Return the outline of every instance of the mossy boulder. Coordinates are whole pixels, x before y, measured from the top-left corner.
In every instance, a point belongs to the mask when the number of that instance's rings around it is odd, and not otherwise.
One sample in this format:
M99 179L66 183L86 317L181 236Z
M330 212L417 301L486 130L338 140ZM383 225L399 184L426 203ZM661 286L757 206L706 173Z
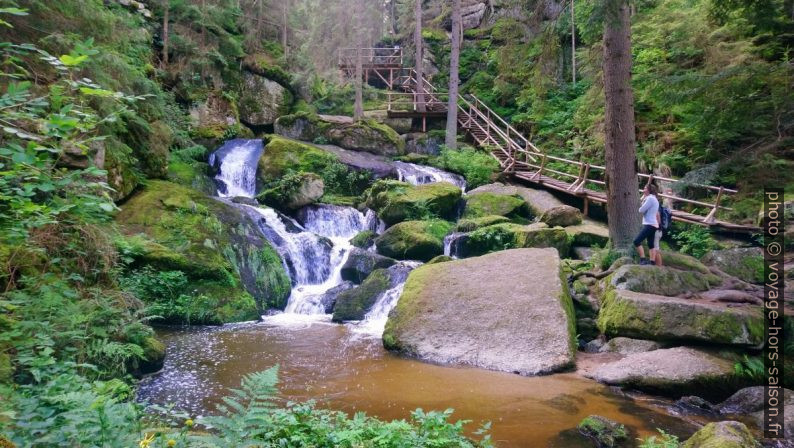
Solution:
M340 322L363 319L366 313L372 306L380 295L390 288L390 281L386 269L379 269L372 272L364 281L360 286L351 289L343 292L337 296L337 300L333 312L333 322Z
M746 426L742 423L735 421L711 422L698 431L682 444L682 448L760 448L761 446Z
M760 248L735 248L723 250L714 250L705 255L702 260L706 265L713 266L730 275L750 283L763 284L764 274L763 250Z
M580 224L564 227L570 238L573 246L581 246L589 248L593 246L604 247L609 240L609 233L608 228L605 224L586 219Z
M697 272L706 275L711 275L710 269L697 259L691 256L679 252L663 251L661 252L663 265L669 267L677 269Z
M749 308L729 308L723 305L678 298L658 296L616 289L608 292L602 301L597 320L599 329L609 336L621 336L659 341L694 342L728 345L749 346L759 346L763 343L764 323L760 310Z
M719 284L720 280L716 278L712 279L712 276L693 271L684 271L664 266L640 265L629 264L622 266L604 280L608 288L614 288L664 296L678 296L684 294L705 291L712 286L711 280Z
M291 174L283 178L272 188L270 188L257 195L257 200L272 207L283 210L297 210L308 205L314 204L324 195L325 189L325 185L323 180L319 175L309 172L303 172L301 173Z
M628 439L628 431L624 425L604 417L597 415L590 415L581 421L577 427L578 431L586 437L592 440L596 447L603 448L614 448L622 446Z
M433 258L426 263L427 264L433 264L446 262L455 260L451 257L446 255L440 255Z
M517 196L513 196L486 192L467 196L466 201L463 218L480 218L494 215L515 218L519 217L528 218L530 215L529 209L525 201Z
M321 172L330 165L338 161L337 157L315 146L278 136L267 136L264 150L258 162L257 171L257 180L260 185L267 185L280 180L289 172L302 173L311 172L316 174Z
M573 305L563 282L559 256L554 249L522 249L489 254L481 257L422 265L410 274L398 303L390 314L383 337L384 347L434 362L472 365L488 369L531 375L551 373L570 367L575 353L575 337Z
M526 201L533 215L538 217L548 210L557 207L565 205L565 204L548 191L540 189L535 189L521 186L498 183L493 183L481 186L468 192L468 194L473 195L485 192L508 195L518 195Z
M246 71L243 75L243 87L239 102L239 111L240 121L253 128L272 125L279 116L288 114L293 101L293 97L290 91L277 82L260 75Z
M134 260L129 269L139 269L149 266L157 270L181 271L188 277L191 294L208 297L214 311L208 313L207 324L256 319L267 307L284 308L291 286L279 255L261 234L243 207L226 203L173 183L161 181L149 181L145 188L128 200L117 215L116 220L124 234L128 235L127 244Z
M350 242L353 246L362 249L367 249L373 246L376 238L377 238L377 234L370 230L365 230L360 232L351 239Z
M475 218L464 218L459 220L455 229L459 232L469 232L496 224L508 223L511 219L504 216L491 215Z
M561 256L566 256L570 247L570 242L567 234L564 229L560 227L550 228L543 224L522 225L511 223L497 224L478 229L470 233L462 244L460 251L462 256L476 256L491 252L515 248L542 248L551 247L557 249Z
M398 262L396 260L359 248L353 248L350 252L346 261L341 270L341 275L344 280L348 280L356 283L360 283L366 279L375 270L388 268Z
M113 190L110 194L113 199L117 201L125 199L140 185L144 177L137 168L138 161L133 154L133 150L127 145L112 137L104 140L105 152L104 162L100 168L104 167L107 173L107 180L108 184Z
M238 109L235 102L219 91L212 91L203 100L195 102L189 111L192 128L191 136L195 139L206 141L211 147L222 141L228 134L237 134L240 130Z
M616 385L653 393L671 396L677 398L687 395L711 396L711 394L720 393L734 375L733 362L708 351L686 347L676 347L631 354L619 360L601 365L592 371L586 372L585 376L610 385Z
M395 156L405 154L405 143L400 137L395 130L388 126L371 119L355 121L349 117L317 115L307 112L300 112L295 114L280 117L275 123L275 132L292 139L307 141L314 141L321 138L329 142L349 150L370 152L378 155Z
M613 337L598 351L605 352L617 353L625 355L650 351L662 348L661 344L655 341L644 340L640 339L635 339L624 337Z
M399 223L391 227L375 240L378 253L387 257L403 260L414 260L427 261L436 256L443 254L443 238L451 230L452 226L449 222L438 220L429 221L407 221Z
M573 226L581 224L583 219L582 213L574 207L566 205L559 205L561 206L554 207L547 210L539 217L541 221L552 227L557 226Z
M145 339L142 345L143 351L143 357L139 363L138 368L139 373L144 374L153 373L159 371L163 367L166 355L166 347L161 341L152 336Z
M391 225L408 220L424 219L434 217L451 220L455 218L456 213L461 194L461 189L450 183L440 182L416 186L402 182L387 180L379 180L366 192L365 205L374 210L387 225Z

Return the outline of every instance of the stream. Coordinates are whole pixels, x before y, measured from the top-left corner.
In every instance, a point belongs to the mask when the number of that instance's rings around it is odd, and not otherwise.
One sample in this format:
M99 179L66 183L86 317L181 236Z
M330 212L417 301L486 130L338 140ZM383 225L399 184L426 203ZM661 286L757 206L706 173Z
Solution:
M327 291L343 284L340 272L352 247L349 240L363 229L377 231L384 228L373 212L332 205L314 205L302 209L292 218L269 208L237 204L256 221L260 230L281 255L293 286L285 311L263 317L263 321L211 327L159 328L158 335L167 346L168 353L163 370L142 380L137 397L149 403L170 404L195 416L211 413L231 388L237 388L243 375L280 365L280 399L301 401L316 400L318 406L354 413L360 411L385 419L406 419L414 409L434 410L455 409L453 419L473 420L466 428L471 432L486 421L492 421L492 436L499 447L588 447L593 445L577 433L575 426L588 415L597 414L625 423L634 437L652 435L658 427L680 436L688 436L696 428L666 411L669 403L643 396L631 397L573 373L528 377L479 369L435 365L391 354L382 348L381 336L389 313L396 304L403 287L402 281L380 295L362 321L341 325L329 322ZM211 155L210 162L217 170L218 197L254 196L256 163L263 150L260 140L231 139ZM447 180L465 190L465 182L458 176L422 165L404 164L398 168L401 180L416 184ZM445 253L455 255L454 239L450 239ZM419 266L419 262L401 262L409 269Z

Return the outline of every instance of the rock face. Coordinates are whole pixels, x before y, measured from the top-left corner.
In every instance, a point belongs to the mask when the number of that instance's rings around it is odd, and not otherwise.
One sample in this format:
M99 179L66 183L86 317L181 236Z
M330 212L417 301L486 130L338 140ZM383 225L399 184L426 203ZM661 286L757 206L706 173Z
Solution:
M461 189L451 183L441 182L415 186L402 182L382 180L375 183L368 192L365 201L366 206L374 210L387 225L392 225L404 221L414 219L424 219L431 215L444 219L454 219L461 196Z
M396 307L390 315L383 338L387 348L436 362L473 365L484 368L528 375L547 374L567 368L573 364L575 351L573 305L561 278L560 259L554 249L521 249L500 252L480 257L421 266L411 273Z
M276 136L269 138L257 166L257 182L261 185L281 180L288 172L309 172L318 173L328 166L338 161L337 157L315 146Z
M528 218L530 214L528 207L525 201L519 197L485 192L472 195L468 195L463 215L464 218L481 218L487 216L524 217Z
M356 283L362 283L374 270L387 268L397 263L394 259L382 256L372 252L358 248L353 248L350 252L346 261L342 268L341 273L342 278Z
M763 252L761 248L735 248L733 249L719 250L711 251L703 258L703 262L707 265L716 267L722 271L746 282L762 284L764 276Z
M395 131L390 127L371 119L367 120L355 121L349 117L318 115L307 113L298 113L281 117L275 122L274 128L276 133L293 139L308 141L314 141L322 139L346 149L357 151L365 151L370 153L392 157L405 154L405 143Z
M462 242L460 252L461 256L476 256L491 252L514 248L540 248L553 247L563 256L567 255L569 248L569 239L564 229L560 227L550 228L543 224L522 225L511 223L504 223L481 228L474 231Z
M242 207L210 198L187 188L168 182L150 180L144 189L136 194L125 203L115 218L125 235L129 235L128 244L137 247L131 269L151 268L162 271L180 271L187 277L190 293L207 296L214 305L206 314L206 321L193 323L221 323L257 319L266 308L284 308L291 287L289 279L278 254L259 232L254 221Z
M222 96L221 92L212 92L205 101L197 104L191 108L189 112L194 131L194 136L201 139L205 139L216 141L220 140L228 130L238 126L238 119L234 105Z
M541 221L552 227L557 226L572 226L581 224L583 219L582 213L574 207L566 205L562 205L546 210L540 217Z
M677 296L682 294L699 292L708 290L711 286L709 280L713 277L692 271L682 271L664 266L660 267L647 265L646 266L630 264L621 267L606 279L608 285L617 289L668 296ZM720 282L718 277L713 281Z
M243 85L242 94L239 101L239 108L240 120L245 124L252 127L258 127L272 125L279 116L287 114L293 99L290 91L278 83L267 78L250 72L245 72L243 76Z
M765 390L764 386L755 386L742 389L718 405L718 409L721 414L728 415L747 415L751 417L759 428L764 426L764 408ZM790 440L794 435L794 391L787 389L783 389L782 399L780 399L784 407L783 413L784 415L783 429L785 439Z
M376 239L375 242L378 253L385 256L402 260L414 260L427 261L436 256L443 254L443 238L451 229L451 225L445 221L436 220L432 221L407 221L394 225Z
M690 392L702 393L704 386L723 382L730 378L733 373L733 363L704 351L684 347L668 348L629 355L620 360L603 365L585 375L606 384L630 387L649 392L677 396L686 395Z
M684 299L646 294L623 290L614 290L607 293L602 302L597 321L600 331L611 336L622 336L660 341L695 341L708 343L747 346L758 346L763 342L764 325L761 313L746 308L729 308L716 304Z
M360 152L348 150L334 145L316 145L317 147L337 156L339 161L355 171L360 171L365 170L371 172L376 179L388 177L396 177L396 172L394 164L389 158L365 152Z
M423 133L409 133L404 135L406 143L406 153L411 154L411 153L425 155L439 155L441 146L444 142L444 139L440 137L436 137Z
M602 247L606 245L609 239L609 233L608 228L605 224L588 219L584 219L581 224L564 227L572 241L572 246L581 246L589 248L595 245Z
M752 434L744 424L736 421L723 421L708 424L698 431L683 444L681 448L760 448L761 446L755 439Z
M404 264L391 266L387 269L379 269L373 272L361 285L349 290L345 291L338 295L333 311L333 322L340 322L363 319L382 294L405 280L412 268Z
M657 342L648 340L634 339L623 337L616 337L609 340L599 351L602 352L611 352L626 355L645 352L660 349L661 345Z

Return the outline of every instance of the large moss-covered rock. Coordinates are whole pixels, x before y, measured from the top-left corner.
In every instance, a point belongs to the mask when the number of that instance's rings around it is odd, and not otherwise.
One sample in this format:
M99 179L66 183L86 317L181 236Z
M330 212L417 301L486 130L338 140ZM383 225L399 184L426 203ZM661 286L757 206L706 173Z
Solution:
M766 395L764 386L754 386L739 390L730 397L718 405L718 410L721 414L726 415L748 416L753 419L759 428L764 427L764 412ZM784 415L783 424L783 433L785 439L790 440L794 435L794 391L787 389L782 389L782 398L778 399L784 408L782 414Z
M708 424L698 431L691 437L683 443L682 448L759 448L761 447L747 427L742 423L734 421L723 421Z
M539 217L541 221L552 227L557 226L573 226L581 224L583 219L582 213L574 207L567 205L561 205L547 210Z
M270 307L283 308L290 291L290 283L279 255L261 235L254 222L241 207L214 199L173 183L161 181L149 181L146 187L127 201L115 219L125 234L132 236L129 240L134 261L133 270L148 266L158 270L182 271L190 280L190 293L210 297L215 305L207 322L216 323L256 319L264 309Z
M639 293L625 290L616 289L608 292L602 301L597 321L600 331L611 336L621 336L659 341L694 341L707 343L746 346L759 346L763 341L764 327L763 318L760 311L748 308L729 308L723 305L692 300Z
M763 249L759 248L732 248L734 249L716 250L710 252L703 257L703 261L706 265L713 266L728 274L747 282L763 284L764 274Z
M243 87L239 102L239 110L240 120L247 125L255 128L265 126L272 125L279 116L288 114L293 98L291 92L277 82L260 75L245 71L243 77Z
M378 269L384 269L394 265L397 261L391 258L385 257L369 251L354 247L350 252L346 261L341 270L341 275L344 280L348 280L356 283L360 283L366 279L371 273Z
M308 172L319 173L338 160L336 156L320 149L316 146L277 136L269 136L266 140L266 146L258 162L257 173L257 179L260 184L270 184L280 180L289 172Z
M154 337L147 337L144 341L142 346L143 350L143 357L140 361L138 367L138 372L142 374L146 374L159 371L163 367L166 355L166 347L162 342Z
M565 227L565 229L572 241L572 246L581 246L589 248L595 245L601 247L605 246L609 240L609 232L608 228L605 224L588 219L584 219L581 224L573 225Z
M500 183L494 183L481 186L468 192L471 195L487 192L506 195L518 195L526 201L533 215L538 217L548 210L557 207L565 205L565 204L548 191L520 186Z
M414 186L407 183L387 180L376 181L367 193L365 203L367 207L376 211L378 215L386 224L391 225L408 220L425 219L429 217L438 217L444 219L454 219L461 195L461 189L452 184L443 182Z
M550 373L570 367L574 363L575 337L573 306L562 278L559 255L552 249L519 249L491 254L480 257L423 265L412 272L396 307L390 314L383 337L384 345L388 348L435 362L473 365L489 369L532 375Z
M438 255L443 255L443 238L451 230L452 225L445 221L434 220L430 221L407 221L396 224L390 228L375 240L377 251L383 256L404 260L414 260L427 261Z
M616 448L621 446L628 438L628 432L624 425L604 417L597 415L591 415L582 420L577 427L580 433L592 440L596 447L603 448Z
M350 241L353 246L362 249L367 249L373 246L376 238L377 238L377 234L371 230L365 230L355 235Z
M710 391L721 388L733 376L733 362L705 351L687 347L678 347L631 354L619 360L602 365L585 375L603 383L633 388L644 391L678 397L691 394L706 395Z
M530 214L528 207L525 201L519 197L485 192L467 196L465 210L464 208L463 218L480 218L493 215L509 217L513 218L518 217L528 218Z
M609 287L625 290L667 296L676 296L684 294L705 291L711 287L710 279L718 285L721 280L715 276L708 275L692 271L684 271L664 266L642 265L631 264L622 266L604 280Z
M105 153L103 166L107 173L107 180L108 184L113 190L110 194L114 200L119 201L127 198L140 184L143 178L137 169L138 160L134 157L132 149L120 141L112 137L104 140Z
M280 117L275 124L275 133L297 140L312 141L322 139L346 149L357 151L364 151L380 155L395 156L404 154L405 148L405 143L391 127L371 119L355 121L349 117L329 116L301 112L296 114Z
M468 232L476 230L480 228L487 227L496 224L506 223L510 222L510 218L504 216L491 215L475 218L468 218L460 219L457 224L456 230L460 232Z
M204 140L209 142L216 143L222 140L230 133L237 133L239 129L239 123L237 105L221 92L216 91L211 93L202 101L196 102L189 111L193 131L192 136L197 139Z
M694 271L706 275L710 275L711 271L703 263L691 256L679 252L661 251L662 258L662 262L664 266L675 268L681 270ZM710 282L714 282L711 279Z
M570 248L570 244L568 236L564 229L560 227L550 228L543 224L522 225L510 223L492 225L478 229L470 233L462 244L460 251L461 256L475 256L491 252L515 248L544 248L551 247L557 249L561 256L566 256Z
M268 189L257 195L257 199L263 203L279 209L296 210L315 203L323 196L325 189L325 185L323 179L315 173L305 172L290 175L284 178L272 188Z

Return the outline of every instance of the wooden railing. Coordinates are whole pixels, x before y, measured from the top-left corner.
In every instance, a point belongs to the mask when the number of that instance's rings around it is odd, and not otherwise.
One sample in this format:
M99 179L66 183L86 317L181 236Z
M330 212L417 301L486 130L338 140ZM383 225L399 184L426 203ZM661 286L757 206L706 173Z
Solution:
M341 67L351 67L356 65L358 58L361 58L362 65L371 66L402 66L403 62L403 53L401 47L394 47L390 48L343 48L338 51L338 62Z
M474 95L459 95L457 103L459 125L475 138L480 145L486 147L497 160L505 173L570 194L582 197L587 200L606 204L606 166L554 156L539 148L513 126ZM638 187L657 181L666 188L659 196L670 201L674 208L673 216L676 220L706 225L715 225L738 231L758 230L755 226L741 225L717 220L719 211L732 211L730 207L723 205L736 190L718 186L693 183L685 183L680 180L648 174L638 174ZM389 85L401 88L403 92L387 91L387 109L390 113L410 111L420 114L424 112L437 114L448 109L449 94L439 90L425 78L422 87L418 88L414 68L400 67L389 73ZM390 65L397 62L402 63L402 52L398 49L345 49L340 52L340 66L343 58L358 57L358 50L366 60L376 64ZM703 191L705 199L691 199L674 193L681 185ZM685 211L674 207L687 204L690 211Z

